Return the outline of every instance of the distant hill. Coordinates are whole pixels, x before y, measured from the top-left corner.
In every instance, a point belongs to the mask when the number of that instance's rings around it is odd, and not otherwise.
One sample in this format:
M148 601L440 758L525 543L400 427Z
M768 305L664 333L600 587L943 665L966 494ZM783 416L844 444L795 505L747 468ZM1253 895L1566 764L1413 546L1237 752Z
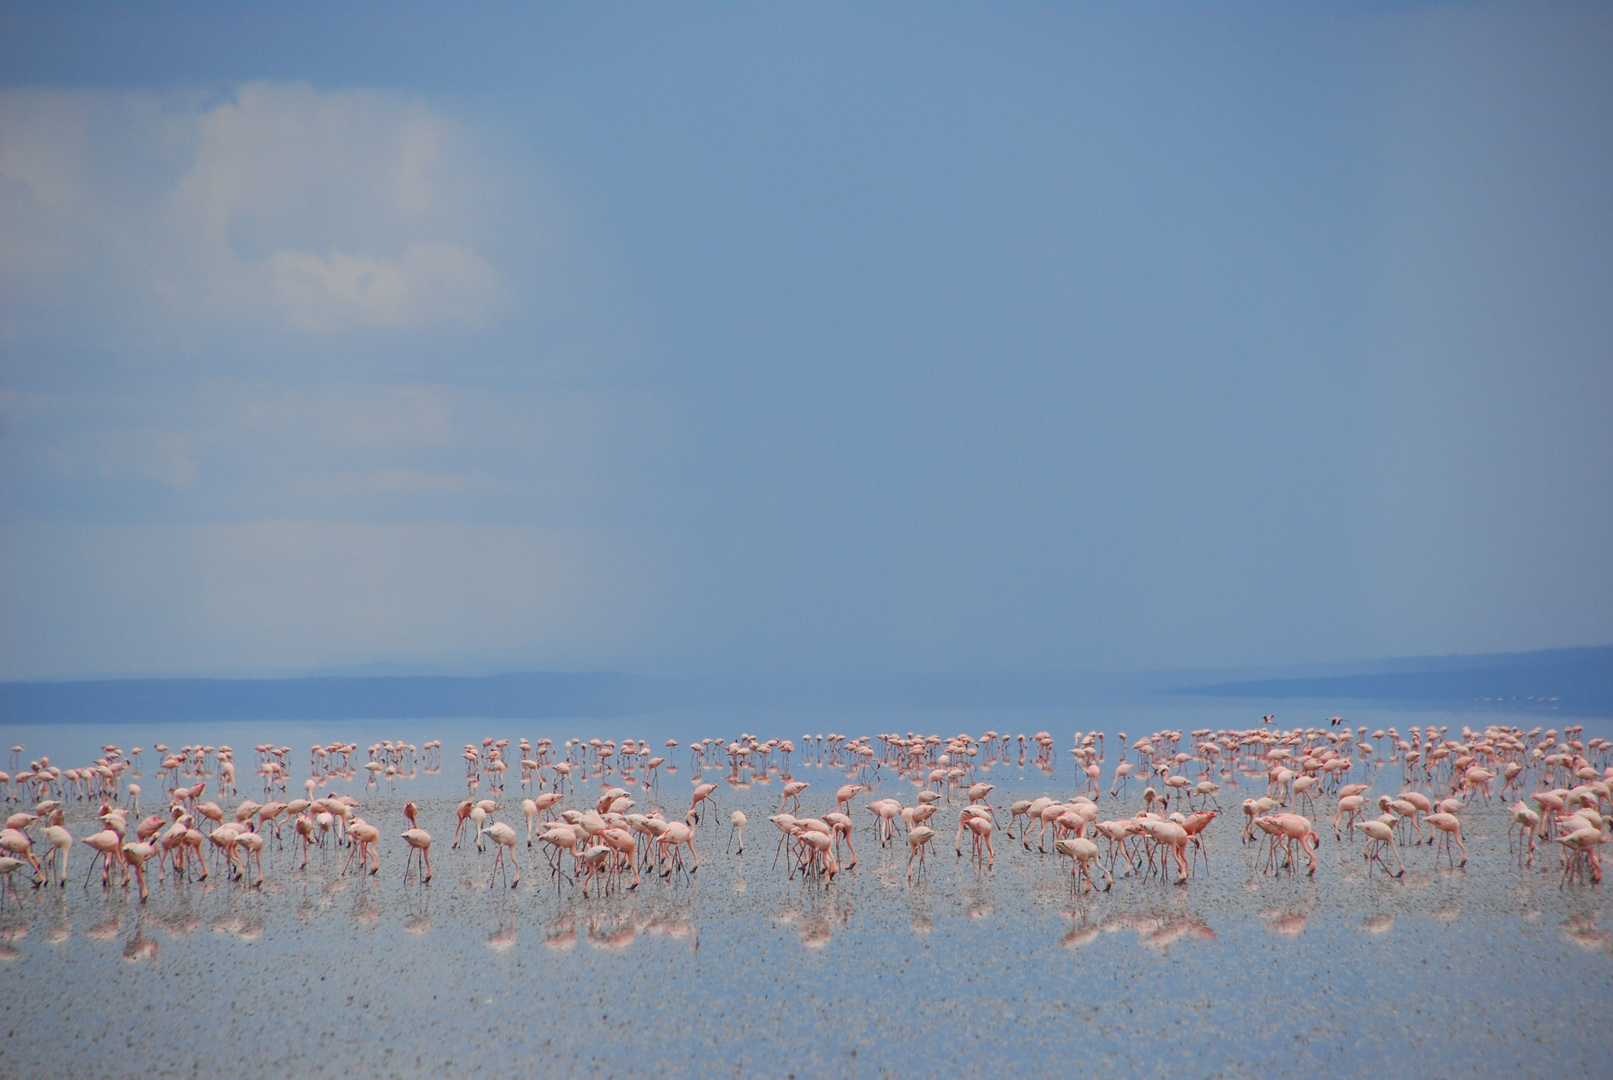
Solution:
M1031 673L829 674L787 677L675 679L610 672L578 673L532 672L477 676L364 674L263 678L171 678L0 682L0 723L16 723L477 718L497 719L640 716L674 710L769 710L968 712L989 715L995 710L1053 711L1126 704L1185 705L1198 698L1262 701L1299 698L1552 713L1579 716L1613 716L1613 646L1480 656L1391 659L1363 665L1358 673L1334 666L1275 672L1146 672L1126 674Z
M1328 699L1488 708L1500 711L1552 712L1577 716L1613 716L1613 645L1519 653L1401 659L1363 665L1367 670L1352 674L1272 678L1219 682L1173 688L1173 694L1206 697L1252 699Z
M543 673L539 672L473 677L437 676L333 676L298 678L172 678L0 683L0 720L13 723L223 720L385 719L478 717L495 718L532 718L634 715L671 700L673 683L618 673Z
M0 723L288 720L621 717L677 710L789 710L990 711L994 709L1052 710L1095 701L1133 701L1156 694L1166 683L1158 676L1091 676L1037 673L861 674L671 679L610 672L582 673L527 672L483 676L371 674L264 678L169 678L0 682Z

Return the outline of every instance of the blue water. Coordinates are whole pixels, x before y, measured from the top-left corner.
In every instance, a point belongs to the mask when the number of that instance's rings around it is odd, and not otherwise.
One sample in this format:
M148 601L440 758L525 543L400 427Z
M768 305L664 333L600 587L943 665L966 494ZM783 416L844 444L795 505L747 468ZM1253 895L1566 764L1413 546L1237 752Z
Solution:
M991 767L992 800L1075 793L1068 732L1100 723L862 717L836 723L765 717L730 723L669 716L627 722L180 726L159 733L170 744L231 742L242 765L242 796L254 797L250 746L263 741L288 744L299 784L312 740L444 739L444 770L387 785L338 780L383 832L381 874L341 876L344 852L317 853L303 872L290 846L265 858L266 886L163 880L143 907L122 887L81 886L90 851L79 844L68 889L19 888L0 908L0 1018L8 1075L323 1075L882 1076L943 1069L990 1074L1265 1076L1296 1071L1345 1076L1609 1076L1613 949L1601 887L1561 883L1549 850L1527 871L1509 857L1502 809L1478 803L1463 813L1471 861L1459 870L1437 866L1431 848L1406 849L1406 877L1367 876L1358 841L1336 844L1326 823L1317 875L1261 873L1238 837L1249 778L1223 777L1226 818L1211 825L1211 869L1186 883L1121 877L1109 893L1074 895L1064 860L1027 851L998 833L994 870L952 854L957 802L942 811L927 872L910 882L905 847L879 849L866 811L857 812L859 864L826 886L772 867L779 781L719 790L720 810L699 827L700 871L589 899L552 879L534 852L520 889L487 888L493 854L449 849L454 806L466 789L456 751L479 737L672 734L800 736L802 730L1053 730L1061 758L1051 775L1013 763ZM0 739L64 764L88 759L109 733L70 727L2 729ZM414 797L434 843L435 881L403 883L402 801ZM1115 760L1114 731L1247 724L1247 717L1171 713L1109 717L1105 789ZM681 749L650 799L681 815L694 777ZM843 776L797 756L793 774L811 782L803 807L821 814ZM1474 723L1472 715L1380 713L1362 724ZM743 856L724 852L728 812L740 807L752 818ZM1101 805L1107 818L1142 808L1138 784ZM887 774L861 803L888 793L911 803L914 786ZM513 774L500 817L525 831ZM75 805L68 827L85 836L89 810ZM1399 772L1381 769L1379 789L1399 789Z

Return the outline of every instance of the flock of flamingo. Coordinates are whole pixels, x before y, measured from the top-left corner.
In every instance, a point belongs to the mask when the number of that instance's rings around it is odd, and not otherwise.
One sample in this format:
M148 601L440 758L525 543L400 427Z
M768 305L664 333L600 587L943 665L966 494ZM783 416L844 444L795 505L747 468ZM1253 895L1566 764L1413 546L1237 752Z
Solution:
M584 897L700 870L697 837L727 791L780 784L772 866L826 887L857 864L857 818L864 813L880 848L906 848L906 876L923 878L936 841L955 816L954 854L994 869L998 833L1027 852L1067 859L1072 891L1109 890L1118 875L1186 885L1209 860L1210 824L1224 813L1218 797L1231 785L1261 792L1242 800L1241 840L1263 873L1314 873L1326 815L1337 843L1361 833L1367 874L1404 875L1406 850L1426 845L1454 871L1469 860L1463 819L1476 804L1510 801L1508 843L1520 866L1532 867L1541 844L1553 846L1561 886L1601 882L1600 846L1610 838L1613 741L1583 737L1582 727L1525 730L1497 723L1453 737L1446 728L1353 729L1337 717L1315 727L1281 729L1270 718L1243 730L1160 731L1130 742L1121 732L1106 792L1104 733L1077 733L1071 748L1075 791L994 805L988 774L997 765L1057 774L1052 735L806 735L799 741L751 736L653 747L638 739L517 740L489 738L464 747L466 796L453 813L451 845L493 849L488 884L518 887L526 871L519 849L533 850L555 886L579 888ZM346 849L342 872L380 873L381 826L364 819L360 799L331 791L337 781L359 781L372 791L443 769L440 739L417 745L387 740L365 747L339 742L312 747L301 796L291 798L291 748L262 744L253 748L263 801L240 797L235 751L227 746L104 747L93 763L64 769L44 757L24 763L25 747L13 746L10 772L0 772L0 795L13 807L0 834L0 888L14 891L17 872L30 869L33 887L65 886L75 840L93 852L83 888L99 868L102 890L133 885L146 902L151 872L186 881L219 873L247 888L264 884L264 851L284 852L305 871L312 850ZM412 798L401 807L405 882L429 883L433 841ZM694 779L689 805L661 800L662 778L686 751ZM748 816L729 811L724 855L743 855ZM845 782L823 792L795 773L806 765L843 772ZM157 810L141 818L143 764L154 757ZM911 803L890 797L861 800L888 779L913 789ZM1105 817L1101 806L1132 798L1141 806L1126 816ZM94 831L75 839L66 820L91 812ZM519 801L505 795L510 772L517 776ZM1387 778L1392 791L1369 794Z

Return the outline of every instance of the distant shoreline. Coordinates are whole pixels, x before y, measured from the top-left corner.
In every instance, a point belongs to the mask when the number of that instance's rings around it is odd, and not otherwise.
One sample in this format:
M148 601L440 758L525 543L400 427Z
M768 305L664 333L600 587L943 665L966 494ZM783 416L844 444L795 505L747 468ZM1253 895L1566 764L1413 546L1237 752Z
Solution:
M1250 672L1159 672L1103 675L1031 673L856 675L681 679L649 677L617 672L522 672L483 676L400 675L251 678L134 678L0 682L0 724L228 720L615 717L684 709L783 708L877 709L926 711L1014 709L1050 710L1124 704L1180 707L1199 700L1254 702L1305 699L1596 717L1613 715L1613 645L1478 656L1395 659L1357 665L1361 670L1344 674L1299 671L1250 677Z
M1173 694L1228 699L1318 699L1406 703L1419 705L1458 704L1508 712L1556 713L1573 716L1613 716L1613 647L1594 647L1468 658L1459 666L1432 665L1422 670L1391 670L1356 674L1224 681L1174 688Z

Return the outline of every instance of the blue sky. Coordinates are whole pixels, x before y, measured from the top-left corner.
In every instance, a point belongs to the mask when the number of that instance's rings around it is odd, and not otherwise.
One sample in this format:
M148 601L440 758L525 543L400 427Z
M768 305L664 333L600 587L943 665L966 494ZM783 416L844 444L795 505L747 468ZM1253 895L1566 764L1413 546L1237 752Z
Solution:
M0 40L0 677L290 671L386 662L428 670L621 668L654 673L1069 670L1272 664L1613 641L1613 12L1593 6L426 6L1 5Z

